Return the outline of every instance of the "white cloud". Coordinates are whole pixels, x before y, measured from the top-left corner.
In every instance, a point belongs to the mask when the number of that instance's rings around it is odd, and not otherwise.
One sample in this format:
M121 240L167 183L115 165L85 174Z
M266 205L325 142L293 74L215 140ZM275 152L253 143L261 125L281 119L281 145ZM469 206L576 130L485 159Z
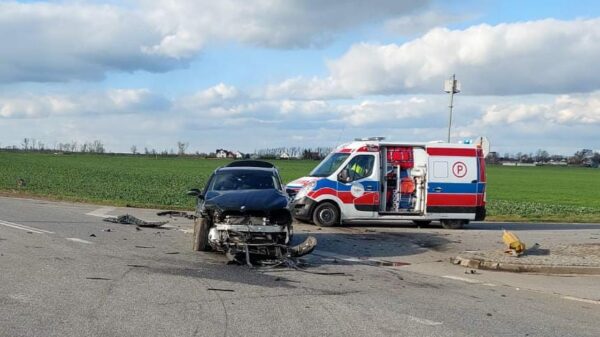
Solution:
M527 103L496 105L492 105L486 108L482 115L481 120L481 124L495 126L503 124L506 125L518 123L527 123L538 126L546 124L565 125L573 125L577 124L586 125L600 124L600 92L597 91L589 94L571 95L563 95L557 96L552 102L536 103Z
M337 34L346 29L360 26L367 23L377 23L383 20L410 13L427 6L430 1L404 0L381 0L367 1L357 0L335 1L301 0L263 0L245 1L225 0L215 1L181 0L177 1L167 0L140 0L143 9L148 12L151 19L164 36L160 42L149 49L154 52L175 57L184 57L196 52L210 39L226 39L263 47L276 48L301 48L321 45L328 42Z
M508 95L538 93L558 93L585 92L600 89L600 70L597 66L597 61L600 57L600 19L564 21L548 19L537 21L492 25L482 24L462 30L450 30L446 28L435 28L423 36L403 44L390 44L384 45L361 43L354 45L341 57L328 63L330 75L324 78L293 78L268 88L267 93L273 97L291 96L311 99L345 97L358 97L362 95L416 93L441 93L444 80L454 72L462 83L463 94L486 95Z
M443 27L450 24L464 21L472 17L472 15L458 14L437 9L437 10L432 9L424 12L412 15L408 15L395 18L389 20L385 23L385 27L388 31L401 36L414 36L426 32L435 27Z
M137 70L164 71L178 65L175 61L159 55L150 55L143 52L141 46L152 44L161 37L149 24L141 13L114 6L80 2L34 3L9 2L0 2L0 42L2 46L0 69L0 82L33 81L37 82L56 81L64 81L73 79L90 80L100 80L108 71L133 71Z
M94 1L67 0L58 2L28 2L0 1L0 43L2 47L0 69L0 82L47 82L77 80L100 80L110 71L132 72L139 70L161 72L184 66L209 43L236 42L248 45L272 48L301 48L322 45L341 32L369 23L375 23L427 6L428 1L406 0L380 0L368 2L358 0L336 1L270 0L239 1L229 0L133 0L121 5L116 2L101 5Z
M23 94L0 97L0 118L12 119L17 118L25 118L30 119L63 116L126 114L131 113L150 113L158 111L168 111L171 103L165 98L146 89L112 89L102 92L92 92L81 94Z

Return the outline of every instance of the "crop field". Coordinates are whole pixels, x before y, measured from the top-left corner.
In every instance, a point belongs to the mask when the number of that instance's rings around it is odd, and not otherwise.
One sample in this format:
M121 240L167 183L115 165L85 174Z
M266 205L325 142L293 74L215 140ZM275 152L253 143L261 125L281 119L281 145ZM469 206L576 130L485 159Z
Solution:
M5 194L25 196L36 196L59 200L80 201L123 206L187 209L193 209L194 199L184 194L190 188L203 186L211 172L217 167L227 164L228 160L167 157L74 154L62 155L31 153L0 152L0 191ZM600 222L600 169L561 167L507 167L489 166L488 171L488 219L499 220L585 222ZM279 160L274 162L280 169L284 183L305 175L319 162L313 161L295 161Z

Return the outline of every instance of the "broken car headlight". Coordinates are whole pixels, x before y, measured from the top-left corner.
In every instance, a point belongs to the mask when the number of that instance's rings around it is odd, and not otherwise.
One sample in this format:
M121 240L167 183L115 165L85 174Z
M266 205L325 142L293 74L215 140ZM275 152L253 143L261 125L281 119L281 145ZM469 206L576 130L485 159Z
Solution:
M317 182L313 181L311 182L310 182L298 191L298 193L296 194L294 199L297 200L303 198L315 187L316 183Z

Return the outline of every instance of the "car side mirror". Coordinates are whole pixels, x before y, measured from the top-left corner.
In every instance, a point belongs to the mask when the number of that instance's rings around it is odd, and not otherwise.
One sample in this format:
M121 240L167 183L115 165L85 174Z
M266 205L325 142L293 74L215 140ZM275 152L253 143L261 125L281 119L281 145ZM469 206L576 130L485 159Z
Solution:
M186 193L187 195L196 197L200 199L204 199L203 198L202 192L198 189L196 188L192 188L194 189L191 189Z
M345 182L349 182L350 178L349 177L349 173L348 169L343 169L338 175L338 181Z

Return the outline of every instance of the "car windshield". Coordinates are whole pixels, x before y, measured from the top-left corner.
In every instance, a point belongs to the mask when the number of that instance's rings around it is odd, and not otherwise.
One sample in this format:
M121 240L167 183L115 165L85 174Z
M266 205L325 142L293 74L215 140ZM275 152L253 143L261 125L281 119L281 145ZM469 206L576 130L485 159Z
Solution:
M310 174L311 177L326 177L330 175L338 169L346 160L350 155L349 153L330 153Z
M217 172L212 180L209 190L219 191L242 190L265 189L280 189L279 181L274 173L269 171L247 170L228 170Z

